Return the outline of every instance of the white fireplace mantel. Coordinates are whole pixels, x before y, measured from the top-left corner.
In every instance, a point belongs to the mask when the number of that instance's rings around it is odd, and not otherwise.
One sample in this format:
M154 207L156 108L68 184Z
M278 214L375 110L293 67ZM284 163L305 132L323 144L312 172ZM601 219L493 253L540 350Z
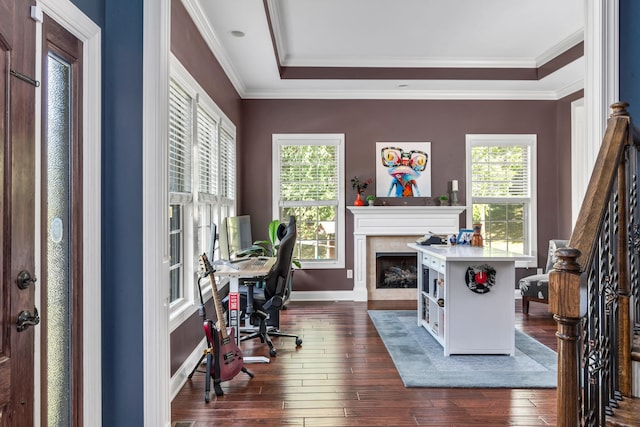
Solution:
M367 236L420 236L428 233L445 234L457 233L459 229L460 214L465 211L466 206L348 206L347 209L352 212L354 219L353 233L354 237L354 288L353 295L355 301L367 301Z

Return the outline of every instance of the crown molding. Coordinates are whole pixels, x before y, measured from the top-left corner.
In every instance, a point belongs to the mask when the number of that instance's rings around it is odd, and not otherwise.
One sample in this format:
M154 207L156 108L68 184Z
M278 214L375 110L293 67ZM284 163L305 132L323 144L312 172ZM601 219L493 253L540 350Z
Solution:
M577 31L565 39L537 57L535 60L536 67L540 67L550 61L566 52L578 44L584 41L584 29Z

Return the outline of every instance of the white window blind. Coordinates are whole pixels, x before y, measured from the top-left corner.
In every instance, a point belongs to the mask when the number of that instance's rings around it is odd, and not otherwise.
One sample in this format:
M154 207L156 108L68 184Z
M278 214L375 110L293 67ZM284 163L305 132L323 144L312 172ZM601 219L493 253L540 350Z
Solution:
M292 206L296 204L288 202L313 201L326 205L329 200L331 205L337 205L339 192L338 183L338 177L339 165L336 145L280 145L280 201L283 206Z
M231 200L235 200L236 180L236 168L235 145L235 136L223 125L220 132L220 166L221 172L220 176L221 182L220 190L223 197Z
M218 191L218 179L217 175L218 171L218 121L200 105L198 105L197 114L197 131L199 171L199 191L201 194L201 199L206 197L206 195L217 195Z
M526 198L530 197L530 169L529 158L530 146L510 145L503 146L497 145L495 146L472 146L472 161L471 167L472 187L473 198L484 197Z
M185 91L172 79L170 85L169 104L170 108L169 113L169 191L186 193L191 191L191 162L192 120L192 97Z

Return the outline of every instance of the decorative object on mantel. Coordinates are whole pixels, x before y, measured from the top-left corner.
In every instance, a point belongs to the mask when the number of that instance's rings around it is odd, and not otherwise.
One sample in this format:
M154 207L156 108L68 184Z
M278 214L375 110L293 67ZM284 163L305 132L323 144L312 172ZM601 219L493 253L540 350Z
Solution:
M374 204L376 197L372 195L365 196L369 206L374 206Z
M431 154L429 142L377 142L376 149L381 161L376 164L376 197L431 197L431 169L427 169L427 164Z
M351 179L352 188L357 191L357 196L354 202L354 206L364 206L364 202L361 196L364 191L372 181L371 179L368 179L361 181L359 179L356 175L355 177Z
M439 197L439 202L440 206L448 206L449 203L448 202L449 199L447 195L442 195L440 196Z
M452 180L452 185L451 183L452 189L451 206L457 206L458 204L458 180Z
M482 224L480 223L474 223L473 226L473 235L471 236L471 240L470 242L471 246L482 247L483 245L483 238L481 234L481 230Z

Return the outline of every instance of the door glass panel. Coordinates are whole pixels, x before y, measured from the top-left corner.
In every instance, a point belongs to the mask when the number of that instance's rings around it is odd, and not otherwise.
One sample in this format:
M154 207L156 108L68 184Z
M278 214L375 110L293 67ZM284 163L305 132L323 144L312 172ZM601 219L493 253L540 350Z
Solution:
M48 56L47 119L46 157L47 197L47 252L46 268L47 320L46 324L47 344L46 358L47 410L48 425L71 425L71 321L72 317L70 260L71 248L70 212L71 182L70 158L71 136L71 65L50 52Z

